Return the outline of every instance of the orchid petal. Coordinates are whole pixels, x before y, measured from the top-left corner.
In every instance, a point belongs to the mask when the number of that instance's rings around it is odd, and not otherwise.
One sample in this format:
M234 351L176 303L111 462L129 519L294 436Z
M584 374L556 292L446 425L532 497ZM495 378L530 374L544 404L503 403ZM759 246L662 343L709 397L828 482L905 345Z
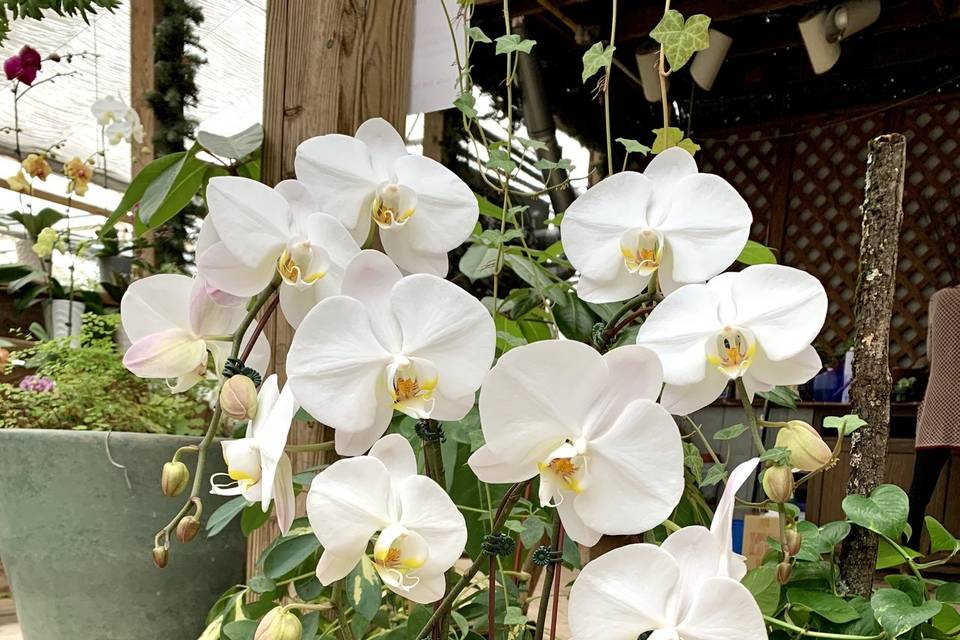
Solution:
M449 260L446 252L442 251L434 252L424 252L415 250L410 243L412 238L405 228L398 229L380 229L380 239L386 253L401 269L408 273L422 273L445 277L449 269Z
M170 329L141 338L134 342L124 355L123 362L125 367L139 377L165 379L176 378L205 367L207 358L205 341L194 337L191 332L181 329Z
M370 450L369 455L378 459L382 462L390 474L395 489L405 479L412 476L416 476L418 472L416 456L408 440L399 434L392 434L383 437L374 444Z
M600 436L616 422L625 408L635 400L644 399L655 401L659 397L663 383L662 368L658 356L647 348L635 345L628 345L611 350L602 357L609 371L608 382L594 409L595 418L588 418L587 422L591 425L587 437L592 439Z
M681 288L667 297L655 307L638 331L637 344L648 348L657 353L662 363L664 380L668 385L686 385L703 380L706 370L706 343L721 327L716 314L720 303L717 294L705 285L688 285Z
M452 171L433 159L416 155L406 155L396 160L395 167L399 183L413 189L417 195L416 212L398 232L409 234L409 244L413 251L430 254L446 253L456 248L469 237L479 217L479 204L472 190Z
M271 491L274 502L277 521L281 534L285 535L289 532L296 515L296 499L293 484L293 477L292 466L289 458L283 453L276 468ZM262 491L266 495L268 485L264 484ZM262 496L261 505L263 500Z
M661 398L661 405L673 415L688 415L713 403L723 392L729 382L729 378L715 368L708 367L702 380L688 385L665 385Z
M369 150L375 172L380 181L396 181L396 176L394 165L396 161L408 155L404 139L389 122L382 118L370 118L360 125L355 134L355 138L363 142Z
M344 295L357 299L366 307L369 313L372 328L379 341L391 352L399 352L401 348L400 329L391 311L390 302L391 292L395 284L401 280L402 274L393 262L383 253L373 250L363 250L349 262L344 274L341 290Z
M732 285L732 295L737 311L737 323L751 330L769 358L776 361L791 357L801 352L816 338L823 326L828 304L824 287L817 278L803 271L781 265L755 265L743 270Z
M388 583L386 585L389 589L398 595L414 602L421 604L430 604L443 598L446 590L446 581L443 574L423 575L422 571L418 571L416 576L420 579L415 586L407 589L398 588Z
M316 199L306 184L294 179L287 179L277 184L274 190L285 198L288 204L292 230L298 235L305 235L307 219L313 214L319 212L320 208Z
M589 526L606 534L633 534L652 529L669 517L680 500L684 488L682 444L678 428L668 412L651 400L635 400L624 408L617 420L602 436L588 443L587 487L575 498L575 509Z
M598 543L603 534L587 525L577 511L572 494L568 494L555 506L567 536L576 543L588 547L592 547Z
M374 336L367 311L357 300L341 296L336 296L322 301L304 318L292 341L287 364L288 382L301 405L317 420L336 429L360 431L373 427L382 416L377 412L378 398L377 390L384 385L384 371L391 358Z
M675 615L681 619L685 616L698 594L704 581L719 575L725 575L729 556L733 550L723 548L720 540L703 526L687 526L668 536L660 548L670 554L676 561L680 569L678 584L678 608Z
M513 349L503 355L487 376L480 393L479 406L482 427L488 448L501 459L514 459L546 443L579 438L590 410L608 382L608 371L602 356L585 344L569 341L541 341Z
M751 477L756 470L759 463L759 458L753 458L737 466L731 473L714 515L710 530L712 534L720 542L720 548L728 555L728 562L721 565L719 575L727 576L739 581L746 573L746 566L742 557L733 552L733 538L732 525L736 494Z
M132 282L121 300L121 317L124 329L131 341L135 342L151 334L175 328L186 330L190 328L189 311L193 280L187 276L175 274L158 274Z
M338 455L345 456L358 456L366 453L383 436L389 425L394 413L392 399L384 392L377 401L376 416L372 427L359 431L348 431L341 429L335 431L335 450Z
M235 315L236 307L220 305L210 294L208 286L204 278L197 276L193 281L189 306L190 328L193 334L199 337L214 335L224 335L232 332L232 321Z
M403 353L409 357L423 358L431 362L440 374L436 389L447 397L462 397L477 391L493 360L495 351L495 326L486 308L469 293L454 284L431 275L417 274L405 278L394 286L391 295L391 307L403 335Z
M808 345L796 355L779 361L772 360L767 356L762 347L757 348L753 361L747 371L746 375L768 385L798 385L807 382L820 372L822 365L821 358L814 347Z
M248 267L234 256L223 242L216 242L201 253L198 249L197 265L199 273L214 287L237 296L250 297L258 294L270 283L276 271L276 263L279 252L273 256L269 251L263 254L259 263L252 267Z
M321 247L326 251L332 265L340 274L340 278L350 261L360 253L360 247L340 221L327 213L316 213L309 216L305 221L306 234L312 245L317 247Z
M529 479L537 475L538 471L537 463L549 452L549 448L542 451L524 452L514 450L522 455L502 457L494 453L488 446L484 445L472 454L468 460L468 464L478 479L485 483L492 484L511 484Z
M656 185L658 191L668 194L674 190L683 179L689 176L698 174L697 164L693 156L685 150L679 147L671 147L655 155L642 173Z
M299 408L288 385L287 385L276 399L276 403L268 409L258 406L258 411L251 426L256 422L256 428L251 434L256 440L260 449L263 472L262 481L265 487L271 487L279 466L286 457L284 451L294 416ZM274 374L262 385L261 394L265 392L264 387L272 380L273 389L266 391L268 393L276 393L276 375ZM264 508L269 503L270 495L264 495L262 499ZM263 493L268 494L269 489L265 489Z
M307 497L306 508L311 527L326 551L342 556L352 556L363 553L373 534L392 522L391 505L391 480L389 472L379 460L365 456L339 460L316 476L313 481Z
M260 268L266 256L279 257L292 233L289 206L281 194L257 181L233 176L222 176L210 179L207 191L207 202L210 216L223 243L240 264L252 269Z
M571 590L568 615L573 637L579 640L634 640L647 631L670 626L668 618L676 583L679 578L679 567L671 555L657 547L647 544L633 544L613 550L586 564Z
M396 486L397 495L400 501L401 525L423 537L429 547L429 558L422 569L427 574L441 574L451 567L462 555L467 539L467 531L464 518L443 488L431 479L424 476L413 475L408 477Z
M621 256L619 260L621 269L612 280L597 280L582 272L576 287L576 291L579 298L584 301L599 304L624 301L642 293L650 281L651 276L635 273L631 273L625 268Z
M347 576L357 565L361 560L364 554L363 549L357 552L349 555L339 555L332 553L328 550L324 550L319 561L315 572L318 579L324 586L328 586L334 582Z
M728 640L732 638L739 640L767 640L766 626L761 612L753 596L747 588L733 579L724 577L713 577L702 583L687 615L677 627L680 636L686 640Z
M297 178L307 184L317 201L323 203L324 210L339 218L359 243L365 241L370 222L370 210L380 179L375 170L369 148L363 141L341 134L330 134L308 139L299 145L296 152L295 167Z

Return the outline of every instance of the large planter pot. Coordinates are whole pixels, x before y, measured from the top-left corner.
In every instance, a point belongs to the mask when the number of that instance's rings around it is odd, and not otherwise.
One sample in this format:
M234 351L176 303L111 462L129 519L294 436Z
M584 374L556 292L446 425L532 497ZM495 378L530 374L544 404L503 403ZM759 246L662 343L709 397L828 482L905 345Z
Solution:
M85 305L83 302L60 299L53 299L43 301L44 322L47 333L50 338L56 338L70 336L80 336ZM79 338L73 341L75 346L79 346Z
M173 539L168 567L161 571L152 563L153 536L181 506L183 497L166 498L159 489L160 469L179 446L198 443L196 438L143 434L113 433L108 440L113 461L126 466L132 488L128 488L122 469L115 468L106 457L106 433L69 430L0 430L0 552L11 586L24 640L193 640L200 635L207 610L229 586L244 581L245 541L236 523L208 541L202 533L191 543L182 546ZM204 489L202 497L206 517L224 501ZM206 474L225 471L217 451L210 452Z

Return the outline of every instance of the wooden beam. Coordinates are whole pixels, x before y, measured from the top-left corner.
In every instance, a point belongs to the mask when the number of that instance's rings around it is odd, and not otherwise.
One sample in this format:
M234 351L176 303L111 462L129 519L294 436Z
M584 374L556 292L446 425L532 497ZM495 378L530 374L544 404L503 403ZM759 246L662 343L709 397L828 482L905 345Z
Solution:
M363 2L351 0L268 0L264 87L264 137L262 179L268 186L294 176L295 148L306 138L327 133L353 134L361 123L370 117L381 116L402 132L408 102L414 3L407 0L379 0ZM293 332L285 320L274 315L266 332L273 348L273 370L284 380L284 367ZM248 572L252 575L255 561L267 544L279 534L272 521L251 535L248 541ZM291 431L290 444L306 444L331 435L323 433L323 427L297 423ZM302 469L320 463L320 453L293 455L294 469ZM298 506L301 514L305 497L301 496Z
M156 131L156 121L154 113L147 100L146 95L155 88L154 35L156 25L162 14L162 0L132 0L130 7L130 58L131 106L137 113L144 128L143 145L131 144L131 179L139 173L141 169L154 159L153 139ZM145 265L155 265L156 258L152 243L153 235L151 231L145 238L148 246L138 250L138 259ZM133 275L142 275L138 266Z

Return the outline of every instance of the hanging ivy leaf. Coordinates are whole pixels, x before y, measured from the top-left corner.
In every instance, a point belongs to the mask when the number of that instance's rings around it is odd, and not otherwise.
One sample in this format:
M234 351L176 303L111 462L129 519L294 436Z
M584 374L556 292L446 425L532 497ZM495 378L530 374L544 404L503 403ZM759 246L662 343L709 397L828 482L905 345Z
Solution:
M695 52L707 49L709 45L708 29L711 21L709 17L703 14L696 14L685 20L682 14L678 11L672 9L667 11L656 27L650 32L650 36L663 46L664 53L672 71L680 69L688 62Z
M641 143L636 140L623 138L616 138L616 141L623 145L627 153L639 153L645 156L651 151L651 148Z
M537 41L528 39L522 39L518 34L511 34L498 37L496 43L495 54L505 54L517 52L530 53L535 45Z
M606 70L611 66L614 52L616 48L612 45L605 46L600 41L591 46L584 54L582 59L583 61L582 82L584 83L602 69Z
M472 40L476 42L485 43L492 43L492 40L478 27L473 26L466 29L467 36Z
M701 147L689 138L685 138L681 129L674 127L670 127L665 130L662 128L652 130L656 137L651 150L654 154L658 154L667 149L676 146L684 149L694 156Z

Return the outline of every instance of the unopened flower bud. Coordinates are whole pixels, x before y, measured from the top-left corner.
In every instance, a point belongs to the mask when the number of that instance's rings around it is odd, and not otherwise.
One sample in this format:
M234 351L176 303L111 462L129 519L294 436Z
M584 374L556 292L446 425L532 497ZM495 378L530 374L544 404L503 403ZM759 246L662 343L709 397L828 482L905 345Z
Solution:
M189 482L190 474L189 470L184 463L177 461L164 463L161 480L161 488L164 495L171 497L176 496L183 492Z
M805 471L816 471L830 463L832 459L832 451L813 427L805 422L797 420L791 420L779 431L776 441L776 446L789 449L791 453L790 461L793 467Z
M168 561L169 553L167 548L158 545L153 550L152 555L154 563L157 567L162 569L166 567Z
M783 585L788 583L792 574L792 563L785 561L778 564L777 569L777 579L780 584Z
M220 393L219 400L222 411L228 416L237 420L249 420L255 416L257 409L257 391L253 380L244 375L235 375L225 380Z
M286 611L281 607L275 607L266 614L255 631L254 640L301 640L302 634L302 628L300 620L292 612Z
M766 469L763 477L762 484L765 493L771 501L780 503L787 502L792 497L794 489L793 473L790 467L782 466L774 466Z
M200 522L198 518L194 516L186 516L181 519L176 528L176 538L182 543L187 543L194 539L199 531L200 527Z
M802 535L795 529L787 529L785 533L786 551L790 556L796 556L800 550L802 542Z

